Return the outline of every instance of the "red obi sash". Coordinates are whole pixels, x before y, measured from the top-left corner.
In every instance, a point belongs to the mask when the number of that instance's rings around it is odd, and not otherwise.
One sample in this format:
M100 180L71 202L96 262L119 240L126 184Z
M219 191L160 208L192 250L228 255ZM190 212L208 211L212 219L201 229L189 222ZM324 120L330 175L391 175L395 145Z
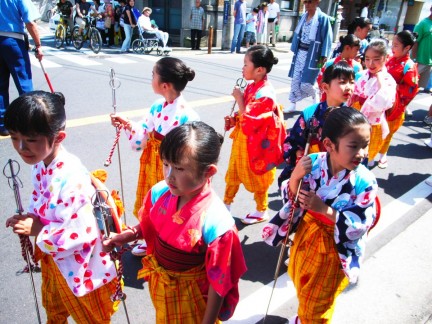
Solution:
M307 212L317 220L318 220L323 223L327 225L334 225L335 223L326 217L322 214L309 210Z
M192 253L183 251L175 248L166 243L158 236L155 241L155 247L154 254L157 261L164 269L174 271L184 271L189 270L200 265L204 264L205 260L205 252L199 253Z

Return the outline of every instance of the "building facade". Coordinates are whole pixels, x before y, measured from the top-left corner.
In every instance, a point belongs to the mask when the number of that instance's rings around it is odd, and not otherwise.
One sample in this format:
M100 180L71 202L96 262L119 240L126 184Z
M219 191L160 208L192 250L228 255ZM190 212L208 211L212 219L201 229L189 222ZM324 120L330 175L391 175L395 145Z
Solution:
M368 5L368 15L376 27L383 30L390 36L404 29L411 29L419 20L423 5L431 6L432 0L321 0L320 7L323 12L334 18L334 40L338 39L338 34L346 33L347 26L355 17L360 16L362 8ZM170 34L170 46L184 46L190 36L189 18L191 9L195 4L195 0L135 0L135 7L141 11L144 7L153 8L151 18L155 20L160 29L166 31ZM211 25L213 29L213 46L217 47L228 48L232 33L233 23L231 15L235 0L202 0L200 5L204 8L206 15L205 23L207 31ZM278 41L290 41L297 23L304 10L302 0L276 0L281 10L281 18L278 36ZM259 5L263 1L257 0L245 0L248 10ZM45 3L51 0L34 0L34 2Z

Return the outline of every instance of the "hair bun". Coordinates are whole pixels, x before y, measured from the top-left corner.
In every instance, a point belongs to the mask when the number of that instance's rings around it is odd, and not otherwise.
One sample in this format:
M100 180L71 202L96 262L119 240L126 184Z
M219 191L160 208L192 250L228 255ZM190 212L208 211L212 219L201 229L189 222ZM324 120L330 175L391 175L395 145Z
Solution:
M273 63L274 65L278 63L279 59L276 57L273 58Z
M192 81L195 77L195 72L192 68L188 67L186 67L184 71L184 77L185 77L187 81Z
M63 94L64 93L58 92L53 92L53 96L54 95L59 98L63 105L65 105L65 98Z
M217 131L218 138L219 136L220 144L222 145L224 141L224 137L219 133Z

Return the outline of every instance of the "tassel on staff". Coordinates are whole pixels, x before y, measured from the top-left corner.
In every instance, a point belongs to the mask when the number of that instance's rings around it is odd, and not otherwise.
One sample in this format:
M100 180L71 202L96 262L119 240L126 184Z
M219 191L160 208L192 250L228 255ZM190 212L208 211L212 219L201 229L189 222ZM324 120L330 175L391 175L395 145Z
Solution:
M33 272L40 271L36 260L33 251L33 246L31 242L29 237L26 235L19 234L20 243L21 247L21 253L27 265L22 272L28 272L30 275L31 285L34 299L35 307L36 312L39 324L41 324L41 319L33 276ZM19 188L22 187L22 183L18 176L20 170L20 166L18 162L14 160L9 159L3 170L3 174L8 180L9 186L14 192L15 199L17 208L17 214L22 215L24 211L22 205L21 198ZM14 164L17 168L15 171ZM8 169L9 166L9 173Z
M103 234L104 238L105 239L109 238L111 231L121 232L121 225L115 222L112 207L108 204L109 194L108 190L102 190L96 189L96 191L93 199L94 212L99 228ZM128 324L130 322L125 300L127 295L123 291L122 287L123 269L123 264L121 258L122 254L128 249L123 249L119 251L115 249L109 254L115 266L117 275L117 280L116 291L111 297L111 301L121 301L123 305L127 321Z

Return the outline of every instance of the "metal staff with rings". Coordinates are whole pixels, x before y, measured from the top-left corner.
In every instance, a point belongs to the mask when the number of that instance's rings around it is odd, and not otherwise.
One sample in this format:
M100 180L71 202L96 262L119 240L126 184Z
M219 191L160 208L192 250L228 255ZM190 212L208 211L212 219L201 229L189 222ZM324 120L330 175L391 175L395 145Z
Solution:
M35 259L33 251L33 247L29 237L30 236L19 234L22 255L27 264L26 268L21 272L29 272L34 300L35 304L36 314L37 312L38 323L41 323L41 319L33 276L33 272L40 270ZM22 205L20 193L19 188L22 187L22 183L18 176L20 170L20 166L18 162L14 160L9 159L3 170L4 176L8 179L8 183L10 187L14 192L15 199L17 208L16 212L21 216L24 211Z
M229 129L230 129L235 126L235 121L232 120L232 116L234 112L235 107L237 103L237 101L234 101L234 102L229 115L225 117L224 138L226 133ZM246 88L247 84L247 81L243 78L238 78L236 82L235 87L237 87L242 91Z
M122 169L120 147L118 143L120 137L122 125L116 126L116 135L108 157L103 165L107 167L112 163L112 157L114 153L116 146L117 148L118 162L119 168L120 180L120 184L122 199L123 203L125 201L124 196L124 191ZM120 79L116 78L114 69L110 67L110 79L109 84L112 90L112 105L114 114L116 114L117 110L116 95L116 91L121 85ZM126 213L124 211L124 221L127 225L126 217Z
M104 189L97 189L92 199L94 208L94 212L99 228L103 234L104 238L105 239L109 238L112 231L120 233L121 231L121 225L118 221L117 215L113 215L116 206L111 206L109 203L110 196L108 190ZM121 258L121 256L126 249L119 250L113 249L110 254L110 256L115 266L117 275L117 284L115 293L111 297L111 301L121 301L123 305L127 321L128 324L130 322L125 300L126 296L122 289L123 265Z
M289 237L291 229L293 223L294 215L296 209L298 205L298 198L303 182L303 178L299 184L294 196L289 198L292 200L291 205L292 207L289 212L286 229L286 235L282 243L275 271L273 285L270 296L265 315L263 320L263 324L265 324L274 290L276 286L277 280L279 276L280 270L284 257L286 248L290 249L289 248L293 245L293 241ZM309 131L305 148L304 155L308 155L311 141L314 136L315 138L317 129L313 126L317 123L315 123L315 117L312 117L309 123Z

